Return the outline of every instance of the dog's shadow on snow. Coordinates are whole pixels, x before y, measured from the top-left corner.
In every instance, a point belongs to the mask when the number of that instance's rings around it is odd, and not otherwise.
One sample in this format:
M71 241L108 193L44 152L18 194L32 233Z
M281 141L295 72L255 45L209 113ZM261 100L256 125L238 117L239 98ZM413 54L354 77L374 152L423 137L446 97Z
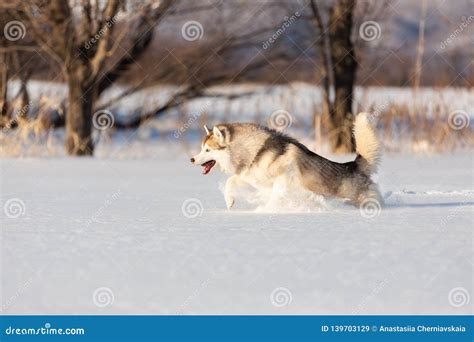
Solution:
M474 202L442 202L438 203L414 203L410 204L402 203L386 203L383 208L434 208L438 207L442 208L453 207L465 207L474 206Z

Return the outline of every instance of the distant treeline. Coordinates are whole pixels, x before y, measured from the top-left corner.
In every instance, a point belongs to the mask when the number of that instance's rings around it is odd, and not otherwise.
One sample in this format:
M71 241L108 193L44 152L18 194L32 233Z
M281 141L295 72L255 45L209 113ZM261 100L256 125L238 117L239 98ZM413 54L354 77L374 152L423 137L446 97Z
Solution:
M126 72L118 83L132 83L147 78L146 85L169 84L180 85L189 78L185 65L181 65L175 58L186 60L185 56L188 52L188 46L176 47L174 41L160 47L156 44ZM357 58L359 65L357 76L357 84L365 86L411 86L412 78L415 62L415 54L399 51L395 54L389 51L373 49L359 52ZM452 86L469 87L474 86L474 71L468 64L473 62L459 50L453 50L442 55L436 54L424 62L421 77L421 86L434 87ZM309 56L305 55L272 63L250 74L246 79L230 80L223 80L223 83L234 83L251 82L277 84L298 81L320 84L320 77L315 66L320 62L317 56L308 52ZM37 66L31 79L63 81L46 53L41 52L35 53L26 53L21 54L22 59L34 61L31 65ZM224 67L229 74L237 73L241 67L239 63L228 63L224 64L206 65L206 77L213 73L220 75ZM160 75L163 69L174 69L173 77L162 79ZM168 47L172 48L173 56L168 53ZM279 74L285 70L284 77ZM239 50L237 57L241 55Z

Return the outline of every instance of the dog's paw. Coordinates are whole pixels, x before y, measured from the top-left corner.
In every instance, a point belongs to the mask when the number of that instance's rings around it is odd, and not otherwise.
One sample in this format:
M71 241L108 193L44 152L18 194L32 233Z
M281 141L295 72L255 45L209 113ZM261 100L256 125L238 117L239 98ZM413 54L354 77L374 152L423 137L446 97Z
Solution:
M234 204L234 198L233 198L229 196L230 197L226 197L225 200L227 208L227 209L231 209Z

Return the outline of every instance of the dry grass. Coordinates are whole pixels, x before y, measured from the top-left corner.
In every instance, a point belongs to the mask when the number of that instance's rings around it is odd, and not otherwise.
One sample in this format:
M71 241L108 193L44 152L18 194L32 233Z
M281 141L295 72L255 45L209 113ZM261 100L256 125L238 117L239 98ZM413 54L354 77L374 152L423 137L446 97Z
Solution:
M390 102L378 107L372 105L364 109L372 114L371 118L377 122L377 131L383 142L386 151L395 153L404 152L427 154L451 152L455 150L471 150L474 145L474 133L466 115L467 122L461 122L461 129L457 129L454 123L449 121L450 108L446 101L442 100L433 108L419 107L414 114L409 114L411 103L396 103ZM4 128L0 135L0 156L57 156L64 155L62 140L62 129L55 130L50 127L48 118L57 107L51 105L51 101L43 100L30 120L17 116L17 127L13 129ZM142 140L151 139L148 131L151 127L156 131L160 131L161 136L172 133L178 127L191 127L188 131L183 133L184 139L170 139L189 147L189 131L200 129L204 123L208 122L209 114L207 110L203 111L198 118L191 119L193 106L186 104L179 109L178 114L171 120L165 117L151 122L140 128L134 139ZM300 137L312 137L314 143L310 146L319 152L328 141L329 131L328 118L321 113L321 104L313 100L313 113L309 113L306 118L294 118L290 133ZM256 101L251 109L243 99L238 103L233 105L229 100L225 105L223 112L219 113L221 121L231 121L237 104L237 110L251 112L255 122L266 124L268 120L268 109L265 101ZM293 109L299 105L294 99L298 96L289 92L279 94L279 100L284 108ZM102 145L112 145L116 132L112 131L96 133L93 138ZM315 119L313 123L311 116Z

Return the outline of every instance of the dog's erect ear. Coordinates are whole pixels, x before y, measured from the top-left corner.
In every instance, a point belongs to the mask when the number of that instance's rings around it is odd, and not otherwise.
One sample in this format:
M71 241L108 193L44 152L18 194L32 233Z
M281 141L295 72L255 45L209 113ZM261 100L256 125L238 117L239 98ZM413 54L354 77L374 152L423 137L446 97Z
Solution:
M204 124L204 128L207 135L211 134L210 133L210 132L207 126L205 125Z
M225 135L224 130L220 130L217 126L214 126L213 130L212 128L212 133L214 133L214 135L219 142L219 144L224 145L225 141Z

